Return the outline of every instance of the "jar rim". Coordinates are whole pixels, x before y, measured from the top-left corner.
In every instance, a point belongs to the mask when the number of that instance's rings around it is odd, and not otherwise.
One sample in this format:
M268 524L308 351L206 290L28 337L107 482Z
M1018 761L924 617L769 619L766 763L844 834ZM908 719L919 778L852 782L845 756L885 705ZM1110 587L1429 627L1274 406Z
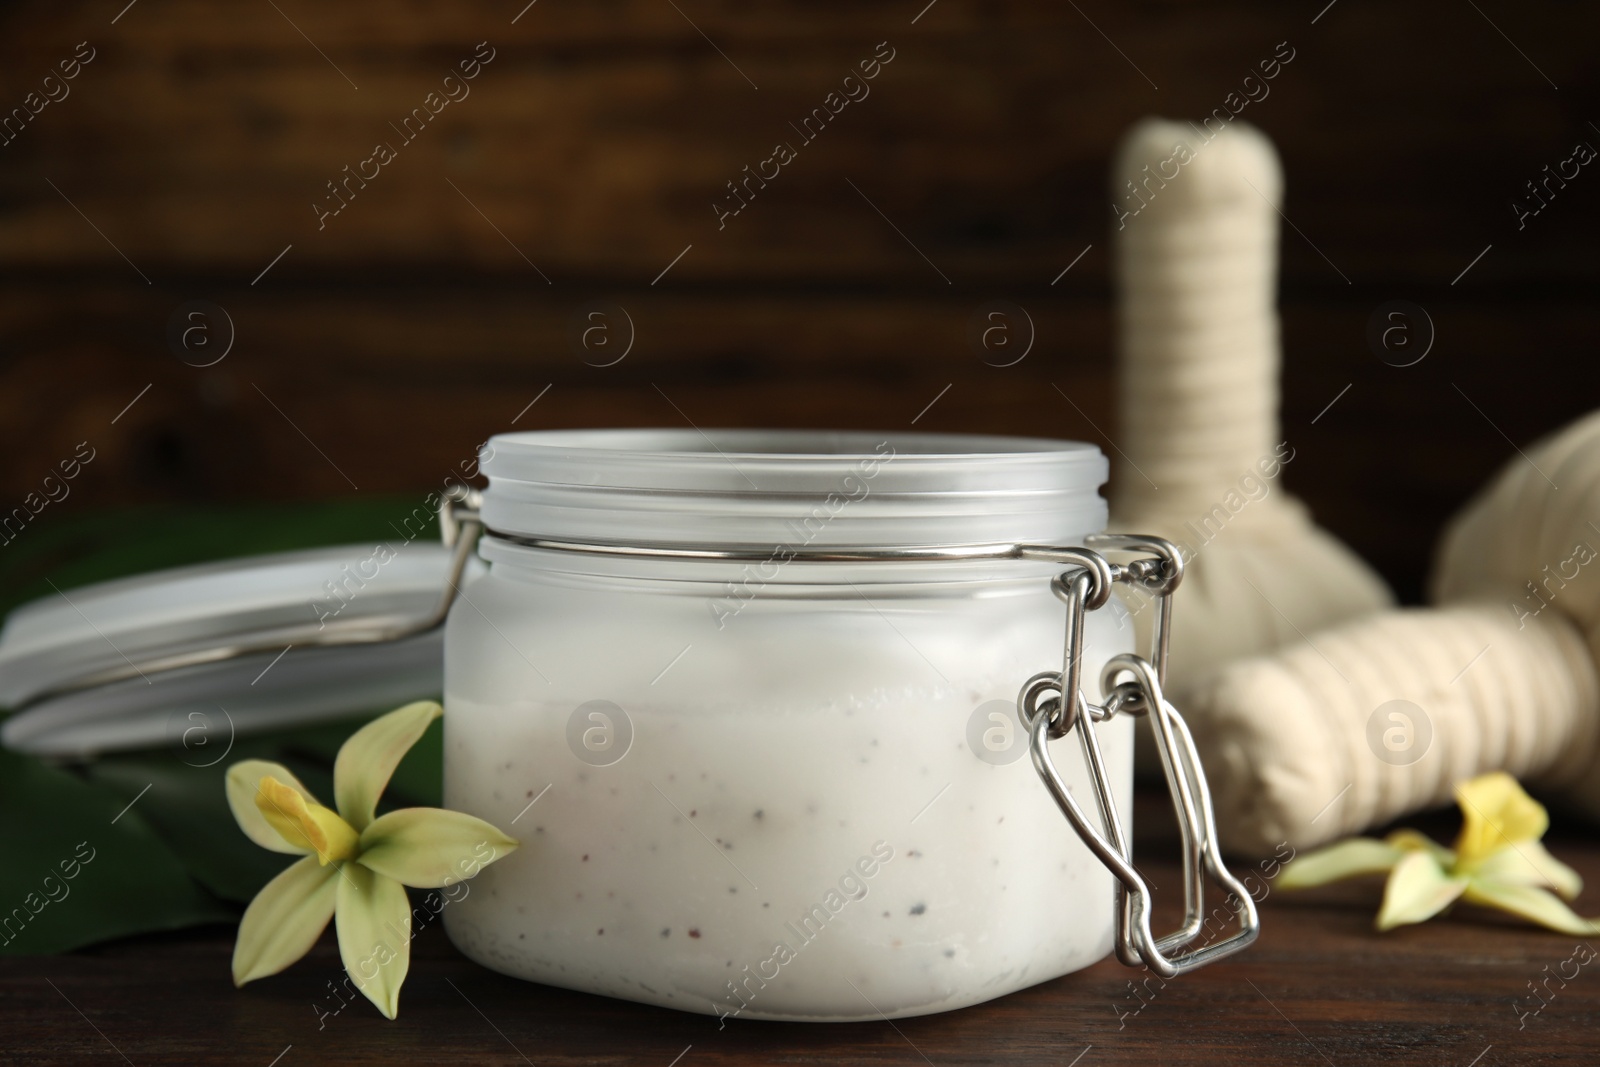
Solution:
M657 428L530 431L494 436L483 447L479 468L490 480L483 498L483 517L490 529L519 535L583 541L750 545L795 542L798 530L808 545L912 545L1039 540L1091 533L1105 525L1105 501L1097 494L1107 475L1107 459L1093 444L1019 436L884 431Z
M674 428L643 428L524 431L494 435L485 451L489 457L503 453L533 457L551 450L579 450L597 458L658 456L679 459L714 456L756 460L835 459L872 456L878 443L890 439L899 455L941 459L1025 457L1039 455L1092 457L1100 454L1098 448L1088 443L1026 436L924 432L726 428L705 430Z

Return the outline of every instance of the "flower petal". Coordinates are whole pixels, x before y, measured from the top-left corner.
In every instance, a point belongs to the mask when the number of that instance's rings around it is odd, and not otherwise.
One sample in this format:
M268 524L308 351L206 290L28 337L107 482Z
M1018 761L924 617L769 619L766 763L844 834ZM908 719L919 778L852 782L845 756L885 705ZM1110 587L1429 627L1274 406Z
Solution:
M349 976L388 1020L397 1016L399 993L409 968L411 910L405 889L398 881L375 873L357 863L343 864L337 891L337 934L342 960Z
M1461 896L1467 885L1467 878L1448 874L1433 855L1422 851L1410 851L1395 865L1386 884L1384 899L1376 924L1379 930L1389 930L1396 926L1421 922L1439 913Z
M1391 844L1369 838L1353 838L1297 857L1284 866L1275 882L1276 887L1288 889L1313 887L1344 879L1389 871L1407 854L1402 849Z
M1569 900L1575 899L1582 890L1583 878L1572 868L1556 858L1539 841L1524 841L1498 850L1467 871L1474 879L1509 885L1531 886L1554 889L1559 895Z
M279 972L298 960L314 945L334 913L337 867L320 865L314 856L307 856L288 867L263 887L248 907L239 926L232 962L233 978L236 986Z
M291 787L269 776L261 779L255 798L255 804L265 821L284 841L298 850L315 852L321 864L354 858L358 841L357 833L334 812L306 798Z
M1456 858L1454 853L1416 830L1403 828L1392 832L1384 838L1385 842L1397 848L1408 851L1424 851L1433 855L1447 869L1454 865Z
M359 834L373 820L378 800L402 758L425 732L431 722L442 715L442 708L437 702L424 701L410 704L377 718L352 734L339 750L334 767L335 808Z
M315 798L285 766L275 762L252 759L233 764L228 770L225 781L228 804L241 829L256 844L276 852L305 855L311 849L289 844L266 820L255 803L261 780L269 776L300 793L307 802L315 803Z
M1585 919L1578 915L1565 903L1547 890L1533 886L1502 883L1474 878L1466 889L1464 899L1469 902L1496 908L1528 919L1553 930L1577 936L1589 936L1600 935L1600 919Z
M460 812L434 808L408 808L387 813L369 825L361 836L360 864L415 888L439 888L474 876L478 871L518 847L518 842L483 820Z
M1475 864L1509 843L1540 840L1550 822L1545 808L1527 795L1515 778L1504 772L1492 772L1456 785L1455 794L1463 815L1463 826L1456 844L1456 851L1463 866Z

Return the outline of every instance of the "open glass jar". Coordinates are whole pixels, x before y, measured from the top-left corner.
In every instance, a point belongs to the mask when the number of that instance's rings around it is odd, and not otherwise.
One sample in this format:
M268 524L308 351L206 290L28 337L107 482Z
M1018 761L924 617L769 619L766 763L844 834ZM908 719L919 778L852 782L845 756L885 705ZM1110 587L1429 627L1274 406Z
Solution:
M490 567L451 607L445 639L445 804L505 827L523 847L482 873L444 916L452 941L484 966L537 981L680 1009L742 1018L841 1020L922 1014L975 1004L1104 958L1131 917L1148 938L1148 900L1106 868L1125 853L1131 782L1131 723L1099 706L1101 668L1132 651L1133 629L1108 585L1136 573L1092 558L1063 586L1063 556L1018 547L1082 545L1104 527L1105 458L1091 445L1033 439L936 435L652 430L524 433L494 437L484 451L480 552ZM1057 696L1080 678L1083 702L1020 703L1017 686L1044 665L1063 662L1061 596L1067 598L1068 667L1054 673ZM1043 743L1077 721L1087 760L1055 768ZM1100 798L1102 836L1094 842L1070 794Z

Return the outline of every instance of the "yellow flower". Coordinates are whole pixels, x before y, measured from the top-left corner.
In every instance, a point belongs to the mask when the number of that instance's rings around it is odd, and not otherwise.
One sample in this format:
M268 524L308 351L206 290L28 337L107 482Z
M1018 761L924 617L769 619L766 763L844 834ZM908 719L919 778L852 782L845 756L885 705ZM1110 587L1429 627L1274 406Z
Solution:
M268 883L248 906L239 928L231 969L236 986L280 972L306 954L335 915L341 958L350 977L387 1018L396 1018L399 992L409 966L411 910L404 887L440 888L468 878L517 847L518 843L487 822L459 812L430 808L400 809L375 818L378 799L400 761L443 709L435 702L418 702L384 715L355 732L340 748L334 767L335 811L322 806L285 766L268 761L247 760L230 767L226 780L227 800L240 827L255 843L274 851L304 856Z
M1493 772L1457 785L1455 794L1463 815L1463 826L1452 851L1412 830L1398 830L1383 840L1356 838L1301 856L1285 866L1276 884L1283 888L1303 888L1361 875L1389 872L1383 902L1376 920L1378 930L1425 921L1459 900L1504 910L1555 930L1579 936L1600 935L1600 919L1582 919L1562 899L1575 900L1583 885L1578 873L1551 855L1539 841L1549 826L1548 813L1505 772Z

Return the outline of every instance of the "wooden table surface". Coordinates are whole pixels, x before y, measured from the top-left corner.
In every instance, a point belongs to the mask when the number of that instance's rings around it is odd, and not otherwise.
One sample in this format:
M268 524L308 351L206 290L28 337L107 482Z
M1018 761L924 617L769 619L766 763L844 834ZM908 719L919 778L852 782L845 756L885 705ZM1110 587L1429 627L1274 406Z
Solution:
M1245 954L1133 996L1129 982L1137 975L1113 961L962 1011L895 1021L828 1025L733 1021L719 1031L718 1020L535 985L492 973L460 957L436 925L418 934L399 1019L388 1023L363 1000L326 1019L327 983L342 977L332 933L287 973L235 991L228 978L233 931L220 929L136 939L60 957L0 959L0 1062L8 1064L325 1064L642 1064L648 1067L702 1067L713 1064L817 1064L948 1065L1012 1063L1094 1067L1104 1064L1414 1064L1489 1067L1512 1063L1593 1065L1600 1053L1600 964L1572 937L1527 928L1477 910L1381 936L1371 930L1379 886L1356 883L1297 894L1269 891L1262 903L1263 935ZM1180 885L1169 835L1149 794L1141 796L1140 864L1159 887ZM1552 833L1551 849L1600 885L1600 841ZM1419 824L1447 840L1455 821L1449 817ZM1592 890L1579 903L1585 913L1600 911Z

